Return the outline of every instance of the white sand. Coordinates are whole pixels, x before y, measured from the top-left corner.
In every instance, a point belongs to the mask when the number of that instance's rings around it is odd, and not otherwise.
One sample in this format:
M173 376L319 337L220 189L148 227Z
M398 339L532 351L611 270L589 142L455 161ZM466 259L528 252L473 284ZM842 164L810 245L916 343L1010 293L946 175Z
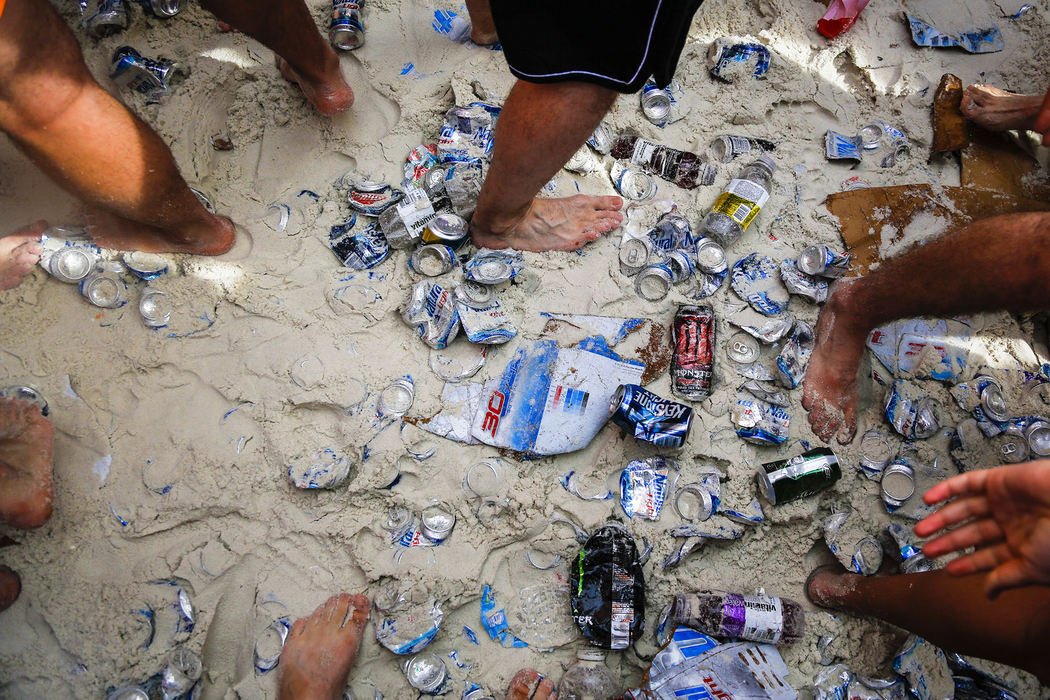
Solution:
M347 171L396 182L409 149L435 140L446 108L472 99L472 81L502 97L513 82L500 53L452 44L430 28L433 6L411 0L375 0L366 8L367 45L342 60L358 99L350 113L333 119L318 117L274 68L270 52L241 35L218 33L213 18L194 4L168 23L135 14L127 34L98 41L82 37L86 61L105 86L111 50L123 43L188 63L193 74L158 107L123 96L170 144L184 174L249 232L255 244L247 257L182 260L182 273L157 282L178 302L170 336L144 328L134 307L101 312L39 269L18 289L0 295L0 382L32 382L50 398L56 430L56 511L49 524L34 532L0 531L20 543L0 550L0 560L22 573L23 596L0 620L0 696L15 698L100 697L107 686L145 679L162 668L167 635L142 650L134 609L160 594L152 580L180 577L191 583L199 622L186 643L205 657L207 697L273 697L276 674L253 674L252 643L274 617L301 617L337 590L374 594L386 577L396 577L414 599L436 598L446 615L432 650L474 665L465 674L499 697L516 669L529 664L556 678L572 656L571 645L552 653L504 649L486 638L478 619L481 586L493 583L499 605L510 606L518 589L566 576L566 569L543 573L524 564L524 549L571 558L577 548L568 529L546 524L554 513L571 513L588 529L623 511L612 501L581 502L558 485L560 475L575 469L593 485L615 475L630 458L653 453L609 426L587 449L572 455L511 465L507 511L483 526L461 484L468 465L495 452L436 439L411 426L379 432L373 402L390 380L408 372L416 380L415 416L435 412L442 384L428 368L428 350L398 317L413 280L402 251L369 274L343 271L326 246L327 230L350 213L332 184ZM943 71L1019 91L1042 91L1046 83L1045 5L1014 21L1002 18L999 3L928 0L911 9L947 30L998 23L1007 51L982 56L913 47L897 3L874 2L851 32L830 43L814 31L823 6L806 0L707 0L695 21L677 73L693 109L687 120L660 130L644 122L635 96L622 96L607 120L618 130L629 126L673 146L703 150L716 135L734 132L778 141L776 189L757 223L729 253L733 260L757 249L779 260L813 241L842 248L835 221L819 203L855 173L877 186L915 182L958 184L958 165L951 158L927 164L932 96ZM854 472L856 445L840 449L846 475L828 495L767 511L767 523L731 543L710 545L669 573L658 568L674 544L664 531L678 522L669 508L660 521L629 524L656 546L647 568L650 622L673 592L704 587L765 591L801 600L822 518L848 502L873 534L887 522L875 485ZM617 268L615 233L575 254L527 254L528 272L503 297L523 336L491 356L480 377L494 376L518 346L537 336L542 311L654 316L668 323L681 296L654 305L641 301ZM722 366L715 397L700 406L689 444L678 456L687 475L695 464L715 464L726 473L723 498L746 502L754 495L754 467L815 443L794 390L790 440L780 449L757 448L735 439L726 413L741 380ZM837 635L830 650L859 672L878 676L903 636L874 622L814 613L805 641L783 651L799 687L816 671L818 636ZM76 206L10 145L0 139L0 232L39 218L76 224ZM847 133L878 117L903 127L914 151L890 170L825 162L823 134L829 127ZM382 527L390 505L423 506L435 497L459 515L454 534L444 545L395 560ZM709 41L733 33L756 35L775 50L775 69L766 82L716 83L703 66ZM296 492L284 476L288 461L327 445L354 455L358 474L348 488L322 493ZM372 682L389 698L416 698L370 626L351 679ZM683 192L661 182L659 187L695 222L743 162L722 167L715 186ZM989 334L1006 339L989 354L1008 366L1033 328L1004 315L988 317ZM607 176L562 173L554 194L613 192ZM647 663L633 652L610 654L609 665L635 684ZM292 207L291 225L281 234L265 226L266 206L276 200ZM881 393L863 383L870 406L861 429L880 423ZM1010 671L1024 698L1046 693L1029 677ZM230 153L212 150L207 136L225 130L236 146ZM791 314L814 323L819 309L794 297ZM401 459L421 441L437 448L424 463ZM380 490L398 462L406 468L394 491ZM319 23L326 14L325 0L310 0ZM463 624L481 634L480 647L466 640ZM669 396L666 375L650 388ZM729 328L719 325L721 363ZM655 651L649 634L637 651ZM731 292L713 299L718 314ZM928 232L906 230L908 244Z

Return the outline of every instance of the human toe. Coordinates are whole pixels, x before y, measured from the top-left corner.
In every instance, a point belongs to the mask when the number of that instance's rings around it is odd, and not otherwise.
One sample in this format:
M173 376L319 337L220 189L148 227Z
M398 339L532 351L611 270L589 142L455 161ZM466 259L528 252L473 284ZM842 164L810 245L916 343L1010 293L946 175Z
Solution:
M521 669L513 678L507 692L507 700L529 700L544 678L539 673L532 669Z
M0 566L0 611L5 610L13 604L19 596L21 591L21 583L19 575L7 566Z

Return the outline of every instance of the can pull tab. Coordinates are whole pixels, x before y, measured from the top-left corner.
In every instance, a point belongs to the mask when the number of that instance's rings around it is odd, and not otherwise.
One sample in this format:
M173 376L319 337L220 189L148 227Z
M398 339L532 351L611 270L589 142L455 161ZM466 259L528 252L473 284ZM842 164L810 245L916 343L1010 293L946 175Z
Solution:
M642 537L643 546L643 550L638 559L638 564L643 565L647 562L653 549L653 546L648 538Z
M589 538L589 534L581 527L572 521L565 517L560 515L553 515L550 520L551 524L560 523L569 525L573 530L577 541L581 544L585 544Z

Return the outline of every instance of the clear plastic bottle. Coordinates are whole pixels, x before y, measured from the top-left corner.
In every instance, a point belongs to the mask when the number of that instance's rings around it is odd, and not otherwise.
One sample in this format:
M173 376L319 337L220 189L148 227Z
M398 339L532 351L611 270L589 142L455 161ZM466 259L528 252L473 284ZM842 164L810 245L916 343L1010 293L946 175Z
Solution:
M424 189L408 187L404 198L400 201L382 212L379 217L380 227L390 246L396 248L409 248L418 242L423 230L428 222L440 214L453 213L453 206L445 189L444 179Z
M637 133L626 132L617 137L610 151L613 157L621 160L628 159L631 163L683 188L692 189L701 184L709 184L709 166L702 157L692 152L682 151L641 138Z
M603 652L591 649L581 649L576 652L578 661L565 672L559 684L557 693L559 700L611 700L619 697L622 690L610 671L605 665Z
M711 237L725 248L735 242L752 222L769 198L773 175L777 167L774 161L766 155L762 155L742 170L736 179L731 181L724 192L716 200L711 210L700 223L699 235Z
M793 600L760 594L750 596L722 591L703 591L696 593L675 595L671 615L674 621L715 637L729 637L770 644L792 644L803 637L805 626L804 613L799 603Z

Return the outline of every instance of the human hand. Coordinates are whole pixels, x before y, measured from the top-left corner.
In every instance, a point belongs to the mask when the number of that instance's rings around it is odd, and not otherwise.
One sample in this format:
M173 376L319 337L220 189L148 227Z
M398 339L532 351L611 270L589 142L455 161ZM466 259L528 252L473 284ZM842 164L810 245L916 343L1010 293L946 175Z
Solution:
M987 571L986 594L993 599L1005 589L1035 584L1050 585L1050 459L965 473L942 482L927 491L923 498L929 506L955 498L917 524L914 531L920 538L942 533L923 547L924 554L931 558L975 547L974 552L956 558L945 567L951 575L964 575Z
M1042 135L1042 146L1050 146L1050 89L1048 89L1041 107L1034 124L1034 130Z

